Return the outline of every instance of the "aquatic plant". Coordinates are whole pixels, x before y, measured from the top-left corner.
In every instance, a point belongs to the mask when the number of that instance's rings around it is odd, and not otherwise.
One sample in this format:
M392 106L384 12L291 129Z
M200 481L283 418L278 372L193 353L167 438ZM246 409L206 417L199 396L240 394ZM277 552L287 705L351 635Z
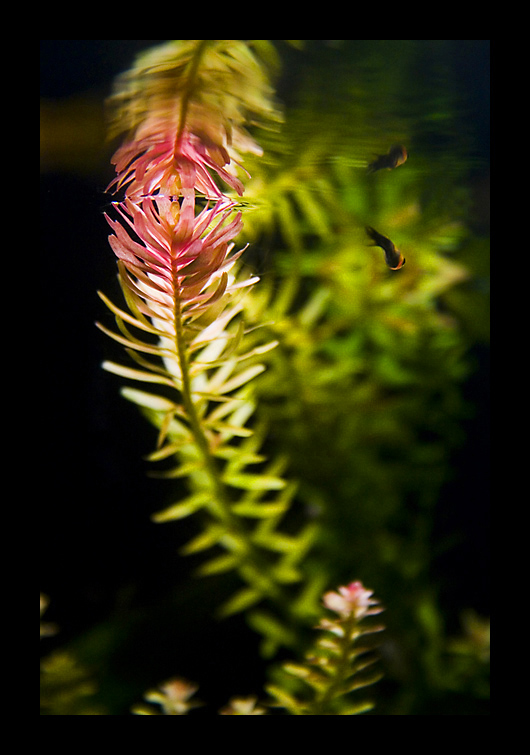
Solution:
M372 710L373 704L367 701L360 702L352 699L352 694L373 684L381 678L380 672L367 671L377 660L372 647L366 639L368 635L385 630L381 624L366 624L365 619L383 612L379 602L372 597L373 593L357 581L324 594L322 601L329 614L321 618L317 628L320 635L301 663L285 662L276 673L279 681L266 687L271 698L264 704L270 709L284 708L292 715L356 715ZM134 706L132 712L137 715L186 715L202 703L192 699L199 686L182 678L174 678L145 693L144 698L148 704L142 703ZM257 704L257 696L233 698L219 711L219 715L267 715L267 708ZM292 691L288 678L299 680L308 692Z
M327 610L337 615L332 618L321 618L318 628L322 634L307 653L303 663L288 662L282 665L283 671L303 682L310 690L309 694L292 693L277 685L269 685L267 689L280 707L284 707L293 715L357 715L373 709L373 703L366 701L358 702L352 701L352 694L373 684L381 678L381 673L369 671L378 657L369 651L374 650L366 641L367 635L382 631L384 627L379 624L365 624L365 618L379 614L383 610L378 601L372 598L373 593L357 581L338 588L337 592L329 591L323 597L323 604Z
M464 690L471 700L486 697L487 679L484 620L466 623L464 638L454 637L455 617L446 617L433 567L437 554L452 545L437 540L435 519L466 409L459 387L471 368L461 317L476 325L466 290L477 279L472 265L462 265L462 250L479 249L468 226L463 161L456 141L450 156L422 153L414 120L403 115L411 50L386 67L381 87L370 91L370 46L352 46L354 63L346 63L330 40L328 65L313 65L295 40L277 46L262 40L180 40L145 52L117 82L110 103L112 138L124 139L115 151L106 216L123 299L99 293L109 311L100 316L99 328L110 337L103 367L126 384L120 391L157 428L147 427L149 475L160 478L165 504L145 502L164 544L174 537L183 556L175 576L172 544L170 573L154 554L142 553L140 569L171 588L148 605L119 611L72 650L84 670L104 655L107 668L118 647L128 647L127 668L140 664L133 691L100 679L103 705L140 715L200 715L213 709L221 715L352 715L372 710L362 691L385 673L377 688L377 714L414 714ZM206 671L213 655L230 669L234 658L258 657L261 681L240 686ZM305 55L284 116L271 83L280 66L278 47L289 61ZM369 621L380 608L360 582L348 582L356 574L385 601L388 631L382 634L382 664L373 665L380 626ZM446 129L454 105L434 97L423 100L425 121ZM407 264L386 266L381 250L370 247L366 227L407 256ZM45 714L69 714L54 694L44 704ZM204 688L213 684L223 688L215 700ZM436 116L445 107L447 122Z
M135 66L119 84L114 100L117 124L134 130L113 158L117 174L109 189L124 195L113 203L118 219L107 218L113 233L108 239L118 259L119 277L129 313L99 294L116 317L118 333L99 323L100 329L126 348L136 367L106 361L103 368L122 377L171 389L161 395L126 387L122 395L142 407L160 429L156 450L148 457L153 461L173 459L173 466L162 473L165 477L189 479L190 495L152 517L157 523L177 520L200 512L206 515L201 532L181 550L188 555L219 548L198 570L206 576L236 569L245 585L220 608L223 615L245 610L268 598L284 615L309 611L303 600L295 603L285 587L302 580L299 564L310 547L315 533L314 523L305 524L295 535L277 529L291 504L296 487L282 479L283 461L266 462L259 449L263 438L248 425L255 405L246 385L265 369L259 358L278 344L273 340L248 348L243 313L245 292L258 278L237 273L236 264L244 249L235 252L233 242L242 228L242 210L220 185L228 186L239 196L245 189L236 174L243 151L261 151L243 128L249 118L278 119L263 68L250 46L237 40L174 42L140 57ZM293 642L293 634L266 613L255 611L249 619L268 636L268 653L279 642Z

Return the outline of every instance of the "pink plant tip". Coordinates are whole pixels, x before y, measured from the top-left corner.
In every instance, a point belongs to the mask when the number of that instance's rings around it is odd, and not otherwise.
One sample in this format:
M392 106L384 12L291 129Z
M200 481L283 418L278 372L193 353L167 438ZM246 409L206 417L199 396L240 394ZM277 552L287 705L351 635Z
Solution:
M266 710L257 704L257 698L253 696L242 698L232 698L227 706L220 710L220 715L266 715Z
M167 698L173 702L185 702L198 690L198 685L189 682L180 678L175 678L159 686L161 690L167 697Z
M198 685L190 682L182 678L173 678L164 683L160 684L157 690L150 691L145 695L145 699L150 702L157 703L163 707L165 715L186 715L191 708L197 707L201 703L190 701L190 699L198 689Z
M344 618L353 615L356 619L360 619L368 615L374 615L382 612L381 608L372 608L372 606L378 606L378 601L371 598L373 591L365 589L363 585L360 581L355 581L346 586L340 586L337 592L330 591L323 596L323 602L326 608L337 613Z
M158 123L148 120L133 141L127 142L118 149L112 159L118 176L112 181L107 190L117 191L126 186L126 197L136 200L141 197L158 195L167 196L178 196L182 194L182 176L192 175L192 188L204 197L218 201L225 197L213 179L211 171L217 174L226 184L240 195L244 192L243 184L232 172L231 159L226 150L211 144L206 144L196 135L185 131L176 146L175 141L175 128L173 124Z

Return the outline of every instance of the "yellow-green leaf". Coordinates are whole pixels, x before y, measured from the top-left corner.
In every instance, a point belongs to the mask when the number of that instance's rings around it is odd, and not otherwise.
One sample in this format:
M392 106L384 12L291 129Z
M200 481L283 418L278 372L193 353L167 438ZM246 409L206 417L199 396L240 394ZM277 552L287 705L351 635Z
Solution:
M293 696L281 688L274 685L267 685L266 690L271 696L277 700L277 706L285 708L290 711L294 715L303 715L303 709L302 704L297 701Z
M149 393L136 389L125 387L120 390L120 392L126 399L140 406L161 412L173 412L175 409L175 405L169 400L164 397Z
M102 364L102 368L111 373L127 378L135 380L168 385L174 388L176 384L171 380L163 376L131 368L109 361L104 361Z
M152 520L156 522L161 522L175 520L184 518L194 513L209 503L211 497L208 492L204 491L194 494L183 500L152 516Z
M239 556L231 554L226 554L211 560L201 565L197 570L197 574L203 576L211 575L228 571L235 568L239 565L240 560Z
M201 533L191 540L178 551L183 555L188 555L200 552L216 545L225 533L225 528L220 525L211 525L208 529Z
M244 588L239 591L220 608L219 614L224 617L243 611L263 599L263 594L257 590L249 587L250 588Z
M274 476L254 474L233 474L225 477L223 481L230 486L247 490L259 491L264 490L282 490L286 485L285 480Z
M241 516L253 518L267 518L277 516L285 511L288 505L287 502L281 500L273 503L257 503L250 501L243 501L233 506L233 512Z

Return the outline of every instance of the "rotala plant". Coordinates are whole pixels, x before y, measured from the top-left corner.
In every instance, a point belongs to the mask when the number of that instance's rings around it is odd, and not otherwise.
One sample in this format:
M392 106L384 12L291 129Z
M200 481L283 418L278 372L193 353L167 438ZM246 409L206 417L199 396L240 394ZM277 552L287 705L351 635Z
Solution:
M373 592L365 588L361 582L357 581L340 587L337 592L328 592L323 597L323 604L328 611L336 616L322 618L317 628L321 633L316 643L306 655L304 663L286 663L282 666L285 672L303 681L310 690L308 694L292 694L273 684L267 689L274 698L293 715L355 715L369 710L374 706L369 702L357 702L351 699L351 693L375 683L381 674L367 671L377 659L366 640L367 635L384 630L384 626L364 623L366 618L381 613L383 609L372 596Z
M248 383L265 369L258 357L275 346L275 341L247 346L242 310L245 293L258 279L237 271L242 250L233 245L244 220L237 196L244 194L242 152L261 150L244 128L247 122L279 119L263 67L248 43L231 40L186 40L162 46L140 57L131 71L120 79L112 103L114 107L113 134L126 129L129 136L113 157L117 175L109 188L116 196L109 240L118 261L119 278L127 310L99 294L116 318L117 332L100 323L99 328L126 348L130 363L104 362L105 370L150 386L150 391L124 387L123 395L140 406L159 429L157 446L149 458L153 461L173 460L173 466L162 474L168 477L188 478L189 495L153 517L159 523L202 512L202 531L182 549L187 555L215 548L215 555L201 565L202 575L237 570L245 585L221 608L224 614L245 610L268 598L285 618L308 610L301 595L296 603L285 588L301 579L300 563L311 544L315 529L310 525L293 536L277 529L292 501L295 488L281 477L282 461L266 462L260 452L261 436L247 425L255 409ZM250 622L268 636L268 651L292 638L285 624L262 610L250 613Z
M367 618L381 613L383 609L361 582L357 581L338 588L337 592L330 591L323 596L323 605L330 614L322 618L316 629L320 631L318 638L301 663L288 662L283 664L280 682L268 686L267 690L271 696L268 707L286 709L290 715L356 715L370 710L374 705L367 701L358 702L354 698L356 691L372 684L381 676L370 668L377 659L366 639L368 635L382 631L383 625L366 623ZM143 698L148 702L134 706L132 712L137 715L185 715L201 703L192 698L198 689L198 685L181 678L175 678L159 685L158 689L147 691ZM257 704L257 697L251 696L247 698L232 698L227 706L219 711L220 715L265 715L267 709ZM288 677L298 679L304 689L294 691ZM161 707L155 709L153 703Z

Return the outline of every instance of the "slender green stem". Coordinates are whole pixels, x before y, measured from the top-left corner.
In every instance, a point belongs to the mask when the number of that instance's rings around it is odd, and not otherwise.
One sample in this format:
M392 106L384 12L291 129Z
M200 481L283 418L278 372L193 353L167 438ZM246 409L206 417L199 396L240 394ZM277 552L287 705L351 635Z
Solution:
M176 335L176 348L182 379L182 393L183 401L193 435L204 460L206 468L212 481L223 518L231 526L235 526L235 520L229 509L227 496L225 487L221 480L217 463L211 452L209 444L202 427L192 396L188 354L185 342L182 316L180 290L177 279L175 280L174 311L174 316Z
M200 40L191 62L180 105L179 121L175 143L176 150L184 132L190 99L194 91L198 69L202 57L210 41L208 40Z
M246 563L251 564L260 575L267 594L277 604L282 604L288 616L288 600L283 588L267 575L267 565L250 540L248 531L240 520L231 511L231 497L223 480L219 465L212 453L208 439L203 429L200 418L193 400L188 355L182 318L181 297L181 289L179 285L177 271L173 273L174 281L174 305L175 345L182 378L182 400L187 413L190 428L198 448L203 458L206 470L211 480L214 496L212 503L212 513L220 519L233 534L246 543ZM196 89L197 78L201 60L210 42L209 40L200 40L190 62L180 102L179 122L175 142L175 151L177 151L186 126L190 101Z
M341 652L334 665L336 672L334 676L330 681L328 686L310 707L310 715L324 715L328 713L328 707L336 692L342 685L351 667L352 660L351 659L352 647L357 621L353 613L343 625L344 635L340 640Z
M283 589L272 579L267 576L267 566L251 542L247 531L243 526L241 522L232 512L230 506L231 499L226 486L221 478L221 473L216 459L212 454L208 440L204 432L193 400L190 375L188 355L183 330L180 290L177 279L175 277L174 315L176 338L176 348L182 379L182 398L188 417L190 428L203 458L214 491L213 512L227 527L231 532L245 542L247 547L246 562L253 565L262 578L262 583L266 585L266 591L269 597L277 603L287 607L288 601Z

